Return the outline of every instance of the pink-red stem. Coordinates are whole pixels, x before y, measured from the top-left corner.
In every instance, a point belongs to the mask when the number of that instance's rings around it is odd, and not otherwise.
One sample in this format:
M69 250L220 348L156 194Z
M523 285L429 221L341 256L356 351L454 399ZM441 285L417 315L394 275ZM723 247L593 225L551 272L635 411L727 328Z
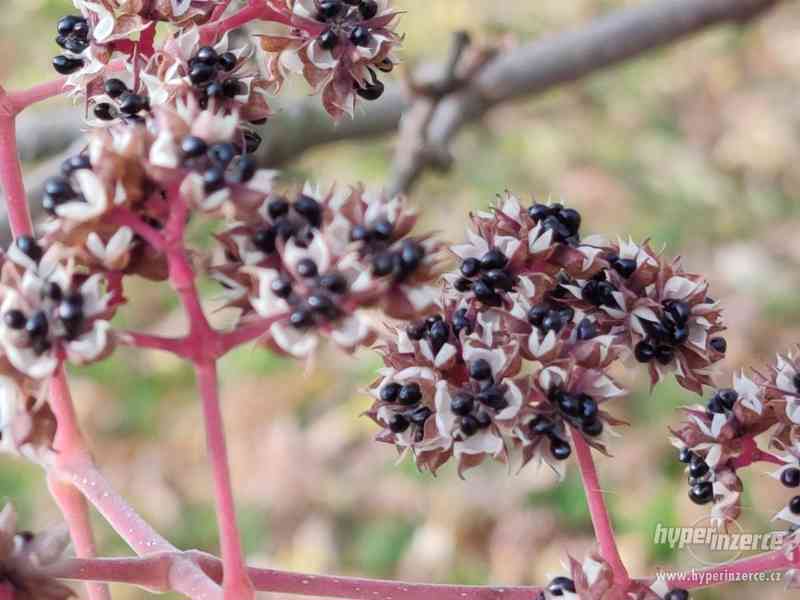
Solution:
M620 556L616 543L613 529L608 511L604 501L593 459L591 455L591 450L579 431L573 430L572 438L586 494L587 502L600 552L603 557L610 565L614 574L615 583L623 589L627 588L630 578Z
M6 199L6 207L12 232L15 237L22 235L29 235L32 231L32 227L17 149L15 115L0 114L0 184L4 191ZM0 94L4 93L0 87Z

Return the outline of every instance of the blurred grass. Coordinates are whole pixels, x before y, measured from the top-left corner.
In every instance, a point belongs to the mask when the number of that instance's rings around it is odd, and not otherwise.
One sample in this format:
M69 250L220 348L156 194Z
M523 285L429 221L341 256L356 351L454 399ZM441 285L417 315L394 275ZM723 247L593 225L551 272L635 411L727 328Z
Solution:
M797 341L800 319L797 303L800 218L797 133L800 129L800 7L788 2L768 18L747 28L724 28L530 100L499 109L461 135L454 146L455 166L447 175L429 174L413 195L425 225L454 240L462 236L468 210L483 207L506 187L524 196L563 198L583 212L587 230L650 239L668 254L683 254L691 268L708 274L715 295L725 302L731 330L727 371L768 360L772 353ZM503 467L484 465L461 482L449 465L437 479L418 473L408 456L397 465L395 449L369 441L375 429L359 414L369 405L361 392L381 363L371 352L349 358L324 350L312 369L248 346L231 354L221 363L226 418L246 549L255 563L321 571L461 582L535 583L559 569L565 548L578 557L591 547L591 525L575 467L560 486L550 474L530 467L511 479ZM137 507L180 546L215 551L218 543L200 418L190 368L157 353L121 350L103 364L73 370L79 412L101 466ZM667 426L677 423L676 407L697 401L670 380L650 394L644 377L624 375L633 393L611 410L631 423L611 449L614 459L597 461L626 559L637 573L686 562L685 555L651 543L654 525L687 525L705 513L687 500L685 476L668 441ZM535 3L480 0L401 1L408 65L445 56L451 30L466 28L478 39L505 36L528 40L579 24L632 1L604 0ZM0 82L13 88L50 78L54 23L71 5L62 0L6 0L0 31ZM385 181L390 168L393 140L386 138L315 149L285 169L284 181ZM38 468L5 458L0 461L0 496L15 501L25 526L43 527L58 521ZM130 304L115 319L118 327L178 332L185 326L173 293L164 286L136 282ZM757 469L746 477L743 523L753 531L765 531L773 510L787 499ZM779 587L750 585L698 593L695 598L789 598ZM127 553L125 546L103 525L98 531L105 553ZM213 225L198 223L191 231L191 241L202 247ZM145 592L119 587L119 599L145 598ZM200 289L213 298L215 286L204 281Z

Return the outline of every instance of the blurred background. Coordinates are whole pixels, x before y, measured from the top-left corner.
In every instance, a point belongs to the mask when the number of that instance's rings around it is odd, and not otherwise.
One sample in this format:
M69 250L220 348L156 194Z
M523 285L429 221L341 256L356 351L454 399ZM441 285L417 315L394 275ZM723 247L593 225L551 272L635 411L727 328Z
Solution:
M710 279L714 296L725 301L730 352L719 381L726 382L734 370L758 365L795 343L800 325L800 235L800 97L800 5L785 3L747 28L723 27L537 98L498 109L457 138L454 170L446 176L427 175L412 196L427 226L454 240L461 238L469 210L486 206L497 193L509 187L530 202L531 196L561 198L584 213L584 231L649 238ZM380 363L372 352L349 357L326 349L311 368L245 346L222 363L223 401L244 543L252 564L318 572L468 583L540 583L558 572L566 551L582 558L594 539L576 467L559 486L550 472L530 467L513 477L500 465L484 465L460 482L451 464L436 479L418 473L410 459L398 464L395 449L370 441L375 429L360 413L370 405L362 391ZM217 552L217 535L201 417L189 368L164 354L120 350L105 363L73 371L73 389L81 419L101 467L144 516L179 546ZM643 374L618 373L634 392L615 403L613 413L633 424L598 464L624 557L634 574L650 573L658 566L697 566L691 557L651 543L655 525L689 525L707 512L689 502L684 474L667 439L667 427L677 422L676 407L697 400L670 381L650 395ZM524 42L576 25L635 1L597 0L499 3L493 0L398 0L407 34L404 57L409 65L444 58L453 29L467 29L479 40L509 33ZM66 0L5 0L0 32L0 81L11 88L50 79L55 20L72 9ZM390 169L392 138L331 145L308 153L285 168L285 182L304 180L382 183ZM0 461L0 496L17 504L25 527L36 529L59 521L39 468L5 458ZM183 330L181 313L169 287L132 282L130 305L117 317L121 326L169 333ZM758 466L747 473L741 524L749 531L762 533L789 495ZM763 584L696 593L695 598L789 598L779 584ZM128 549L97 519L103 553L124 555ZM119 586L114 598L137 600L147 593ZM59 100L37 107L36 118L48 119ZM288 94L304 97L308 89L296 85Z

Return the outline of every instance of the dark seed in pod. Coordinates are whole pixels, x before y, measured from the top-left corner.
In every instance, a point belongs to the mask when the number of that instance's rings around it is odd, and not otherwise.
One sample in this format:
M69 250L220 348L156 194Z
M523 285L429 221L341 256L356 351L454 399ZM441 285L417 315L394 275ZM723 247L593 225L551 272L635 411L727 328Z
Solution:
M389 428L393 433L397 434L405 432L410 426L410 422L402 415L397 414L392 416L389 422Z
M210 82L216 74L216 70L214 67L204 63L195 63L191 68L189 75L190 80L193 85L201 85Z
M197 62L202 63L209 65L215 65L219 59L218 54L214 48L209 46L204 46L199 49L194 58Z
M781 473L780 480L783 485L787 487L794 488L800 486L800 469L793 467L786 469Z
M542 321L541 326L542 331L546 333L550 331L557 333L562 329L564 324L560 312L555 310L550 310L546 315Z
M557 460L566 460L571 454L571 447L569 443L561 439L551 435L550 442L550 451L552 456Z
M494 290L510 291L514 288L514 280L507 272L501 269L491 269L484 275L484 279Z
M389 73L393 71L394 67L394 64L390 58L386 57L380 62L376 66L379 70L385 73Z
M467 309L463 308L455 312L452 319L452 328L457 336L463 329L470 335L472 332L472 323L467 314Z
M566 208L561 210L557 213L557 217L568 229L571 235L576 234L579 230L581 223L581 215L576 209Z
M674 350L668 345L659 345L656 349L656 358L659 363L663 365L667 365L673 360L674 356Z
M44 337L47 335L49 327L47 317L44 312L38 311L31 316L27 321L25 325L25 331L31 338Z
M541 325L543 320L549 311L549 306L542 304L533 307L528 310L527 314L527 318L530 323L538 328Z
M351 42L356 46L367 46L370 44L371 36L370 32L368 28L364 26L356 26L351 32L349 37Z
M381 401L389 403L396 401L399 393L402 386L395 382L390 382L382 387L380 390L379 395Z
M74 15L67 15L60 18L57 23L57 32L61 35L67 35L73 32L75 25L82 20L82 17Z
M71 37L65 40L64 44L64 48L70 52L75 54L79 54L83 52L89 45L88 40Z
M611 262L612 268L624 278L629 278L636 271L637 265L636 260L632 259L627 259L617 258L616 260Z
M245 153L252 154L256 152L260 146L262 142L262 137L257 133L246 129L243 133L245 144Z
M368 20L373 18L377 15L378 11L378 6L376 0L361 0L358 6L360 12L363 19Z
M393 272L395 263L393 254L389 252L385 252L374 256L372 263L373 274L378 277L382 277L390 274Z
M249 156L242 156L237 163L235 172L234 173L234 178L236 182L245 183L249 181L254 177L257 170L257 165L255 160Z
M226 52L219 56L218 62L221 68L225 71L230 71L234 69L237 63L236 55L231 52Z
M60 302L63 296L62 290L59 284L51 281L47 283L43 291L43 296L55 302Z
M339 0L325 0L319 3L318 18L323 21L334 18L341 13L343 6Z
M536 203L528 208L528 216L535 221L539 221L545 218L551 214L550 208L546 205L540 203Z
M89 158L87 155L79 154L80 155L73 156L65 160L61 165L61 171L63 175L68 176L72 174L75 171L83 169L91 169L91 163Z
M689 592L684 589L677 588L672 590L671 590L664 596L664 600L689 600Z
M595 324L588 317L583 319L582 319L578 326L577 331L577 340L584 341L592 339L597 336L597 332Z
M297 262L296 268L297 272L301 277L305 278L309 278L316 277L318 273L318 269L316 263L312 259L308 258L304 258Z
M573 308L568 306L558 308L558 311L564 324L570 323L574 319L575 312Z
M332 299L327 295L323 293L315 293L308 296L307 302L310 309L315 312L323 315L328 318L335 318L337 311Z
M277 234L274 228L265 227L258 230L253 234L252 241L255 247L260 251L266 254L272 254L276 249L276 242Z
M549 583L547 588L550 593L555 596L562 596L565 590L574 594L576 590L575 585L573 580L564 576L560 576L555 578Z
M56 215L56 209L59 203L56 199L46 194L42 198L41 204L42 208L47 212L52 215Z
M62 55L55 56L52 61L52 66L59 74L66 75L73 73L83 67L84 63L83 59L75 59Z
M505 397L504 387L492 384L490 384L477 394L477 398L479 402L496 410L503 410L507 405Z
M430 327L429 334L434 353L438 353L442 346L448 341L449 337L450 329L448 324L442 321L438 321Z
M333 31L329 29L323 32L319 35L318 40L320 47L325 50L332 50L338 45L339 39L338 35Z
M426 335L427 331L426 325L424 321L418 321L420 322L413 323L407 327L406 332L408 336L411 340L418 341L422 339Z
M471 290L473 284L468 278L461 277L456 280L454 284L454 288L459 292L465 293Z
M481 268L485 270L498 269L502 269L507 265L508 260L502 252L496 249L493 249L488 252L481 258L480 263Z
M288 298L292 292L292 284L289 279L282 277L277 277L271 281L270 287L271 291L278 297L284 299Z
M691 309L687 303L682 301L672 301L665 305L665 313L675 324L682 325L686 323L691 313Z
M473 283L472 290L478 300L489 306L498 307L502 305L502 298L494 292L488 284L482 280L480 280Z
M578 417L581 413L581 401L580 397L572 394L560 392L556 397L556 401L560 410L569 416Z
M27 319L22 311L16 309L12 309L4 313L3 318L5 325L11 329L19 330L25 326Z
M225 97L229 98L233 98L246 92L246 88L239 80L235 79L228 79L223 82L223 93Z
M359 242L368 241L370 237L370 231L363 225L356 225L351 229L350 236L350 240L354 242Z
M234 145L230 143L218 143L211 145L208 149L208 155L212 162L222 167L226 167L233 159L236 155L236 149Z
M800 514L800 496L794 496L789 502L788 507L791 512L796 515Z
M430 408L424 406L420 406L412 412L409 417L411 421L417 425L423 425L432 414L432 412Z
M721 337L717 337L710 339L709 344L712 349L721 354L725 354L727 349L727 342L725 338Z
M603 429L603 422L597 418L593 418L582 422L581 426L582 432L591 437L597 437L602 433Z
M475 416L477 422L480 429L485 429L492 425L492 418L487 412L483 411L479 411Z
M461 272L465 277L470 278L474 277L480 271L481 265L479 260L475 258L466 258L462 263L460 269Z
M358 95L365 100L372 101L376 100L382 96L385 90L384 84L376 79L371 83L365 83L364 87L355 86L355 90Z
M335 294L342 294L346 292L348 288L348 283L346 278L340 273L336 272L332 272L321 276L318 282L321 287Z
M586 419L593 419L597 417L599 410L598 403L590 396L586 394L581 394L579 397L580 417Z
M391 238L394 231L394 227L392 223L386 220L382 220L377 223L373 226L373 235L376 239L381 240L388 240Z
M206 193L211 193L220 189L225 186L225 179L224 170L218 166L213 166L206 170L203 174L204 189Z
M732 410L735 404L738 399L738 393L733 389L727 388L718 390L715 395L721 406L728 410Z
M418 383L413 382L408 384L403 385L398 395L398 402L404 405L414 405L422 399L422 394L421 389Z
M712 399L708 402L707 407L707 411L712 414L716 413L723 414L725 413L725 409L720 403L718 398L712 396Z
M702 477L709 472L710 468L708 464L701 458L695 455L695 459L693 459L689 467L689 476L696 478Z
M57 200L65 200L76 195L67 179L62 176L56 176L47 179L44 186L45 193Z
M24 235L16 238L15 242L18 249L30 258L35 262L38 262L41 258L43 254L42 248L39 245L31 236Z
M190 135L183 138L181 142L181 151L186 158L196 158L205 155L207 151L207 145L203 139L199 137Z
M469 366L469 373L471 378L480 381L486 381L492 379L492 370L490 365L487 360L480 358L471 362Z
M450 408L453 413L459 416L466 416L472 412L474 405L474 401L472 397L463 393L459 393L452 397L450 404Z
M291 326L297 329L304 329L310 327L313 323L313 319L311 311L304 307L301 307L290 314L290 322Z
M701 482L691 487L689 491L689 497L691 501L699 505L707 504L712 501L714 496L713 487L712 482Z
M105 81L104 88L106 94L112 98L117 98L123 95L128 89L126 85L122 80L116 78L112 78Z
M319 228L322 222L322 208L319 202L313 198L307 195L301 194L292 205L293 209L300 215L307 220L312 227Z
M289 208L289 204L287 200L283 198L277 198L271 201L270 201L267 207L268 214L271 219L277 219L288 214Z
M680 450L679 455L679 461L683 463L688 463L693 459L694 453L687 447L685 447Z
M469 437L477 433L480 428L480 425L475 417L468 415L461 418L460 428L462 433L467 437Z
M417 269L425 254L424 248L417 242L413 240L405 240L402 245L400 253L400 256L403 268L410 273Z
M116 118L116 110L111 104L107 103L99 103L94 106L93 112L94 116L100 120L104 121L108 121L112 120Z
M224 87L221 83L217 82L213 82L209 84L205 91L206 95L210 98L218 98L224 96Z
M543 435L551 433L554 429L554 423L546 417L539 415L532 420L529 426L531 433L537 435Z
M123 99L119 108L122 113L128 115L134 115L147 108L148 104L146 97L136 94L130 94Z
M636 360L641 363L645 363L649 362L655 357L656 351L652 344L646 341L640 341L635 347L634 352Z
M671 333L671 340L673 344L677 345L681 345L685 343L689 338L689 329L685 326L676 326Z

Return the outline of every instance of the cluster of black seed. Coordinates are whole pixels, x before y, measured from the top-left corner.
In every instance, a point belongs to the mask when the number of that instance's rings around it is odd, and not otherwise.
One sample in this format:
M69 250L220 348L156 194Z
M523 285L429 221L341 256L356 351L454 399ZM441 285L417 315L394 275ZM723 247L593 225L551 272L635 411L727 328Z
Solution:
M648 335L646 339L639 342L635 348L635 358L642 363L648 363L654 359L665 366L673 360L676 347L683 345L689 339L689 329L688 322L690 315L690 307L685 301L669 300L663 303L663 316L659 322L639 319Z
M370 227L363 225L355 225L350 231L350 240L361 244L361 251L362 255L371 257L371 267L373 275L377 277L391 276L398 282L404 281L418 269L426 255L425 249L419 242L409 239L402 242L398 247L392 244L395 232L393 223L383 219Z
M44 287L42 301L48 301L49 307L53 309L53 317L62 323L68 340L74 339L80 334L80 330L84 320L83 307L84 299L79 292L66 293L56 282L50 282ZM37 355L48 351L52 346L49 336L51 325L48 313L43 310L38 310L28 315L17 309L11 309L2 314L4 324L10 329L17 330L24 330L30 339L31 347ZM21 236L16 239L15 243L20 250L37 263L43 255L43 250L31 236Z
M618 290L614 285L607 280L607 276L605 271L600 271L585 283L581 291L581 296L583 300L596 307L600 307L619 308L618 303L612 294Z
M278 239L285 243L292 238L299 247L307 247L312 240L314 231L319 229L322 225L323 213L322 207L318 201L311 197L301 194L292 203L283 197L276 197L269 201L267 209L270 220L255 231L252 237L252 241L256 248L265 254L271 255L276 252ZM309 263L301 269L309 274L303 276L313 277L317 276L317 265L309 259Z
M206 109L210 99L231 99L245 92L244 84L236 78L228 75L237 65L237 59L235 53L227 52L220 54L211 46L203 46L197 52L189 61L189 80L195 88L199 97L198 101L201 108Z
M92 167L88 156L84 154L79 154L68 158L61 163L61 175L52 177L46 180L44 187L44 194L42 200L42 207L48 214L55 215L55 210L60 204L70 201L85 201L83 195L76 192L72 186L71 177L76 171L84 169L91 169Z
M599 407L597 401L586 393L571 394L558 389L550 393L550 399L557 407L564 417L588 436L595 437L601 434L603 430L603 423L599 416Z
M607 257L607 260L612 269L625 279L629 278L633 275L637 268L637 261L634 259L622 258L615 254L613 254Z
M800 468L796 467L790 467L782 471L780 478L781 483L786 487L792 489L796 488L800 486ZM796 515L800 515L800 495L796 495L789 500L788 507L791 512ZM800 378L800 375L796 375L796 379Z
M713 474L709 466L702 457L687 448L682 448L679 454L679 460L683 463L689 465L688 477L689 491L689 498L695 503L701 505L706 504L713 501L714 496L713 487Z
M302 294L297 292L291 278L284 275L278 277L271 282L271 290L276 296L286 300L292 308L288 322L297 329L305 329L336 320L342 315L337 303L348 290L348 281L338 270L319 275L316 263L311 258L305 258L298 262L296 269L303 281L305 289Z
M79 55L86 50L90 44L89 39L90 27L88 21L81 16L68 15L61 18L57 24L57 32L56 43L65 50L66 54L55 56L52 62L53 67L59 74L66 75L73 73L83 67L84 61Z
M727 414L733 410L735 404L738 399L738 393L733 389L725 388L716 391L710 400L707 405L707 411L712 417L714 413Z
M579 242L579 231L582 219L580 214L576 209L566 208L561 204L557 203L548 206L540 203L534 203L528 210L528 214L533 221L541 224L542 228L552 232L553 236L553 241L562 243L575 244Z
M105 81L104 86L104 92L114 102L102 102L95 104L93 111L95 117L103 121L110 121L120 117L129 122L143 122L141 112L149 112L150 108L149 97L136 93L129 89L121 79L112 78Z
M553 330L557 335L562 329L573 321L576 312L571 307L546 301L538 305L534 306L528 310L527 314L528 322L545 335ZM581 323L583 335L589 335L588 339L595 336L591 330L594 326L592 322L585 318Z
M407 327L406 332L410 340L419 341L426 339L430 344L435 356L443 346L452 339L457 343L460 332L464 330L467 335L472 333L474 326L473 320L469 318L467 309L458 309L453 315L449 323L442 315L434 315L422 320L414 322Z
M181 149L184 167L202 173L205 192L210 194L223 188L232 183L245 183L251 180L255 174L257 169L256 161L250 156L242 153L242 149L233 143L218 143L209 145L202 138L190 135L185 137L181 141Z
M458 422L460 435L467 438L472 436L491 425L492 419L489 409L498 412L506 408L508 403L505 397L508 387L504 384L495 382L490 365L485 359L477 359L468 364L469 382L460 391L453 395L450 405L451 411L459 417Z
M395 406L397 410L388 424L390 430L397 434L405 432L411 427L415 426L415 441L420 442L424 435L424 425L426 421L432 414L431 409L421 404L422 398L422 391L420 385L415 382L404 384L391 382L386 384L380 389L379 396L381 401Z
M491 249L480 258L468 258L463 261L460 267L461 276L455 283L455 289L460 292L472 291L478 301L488 306L497 307L502 306L502 294L513 290L516 284L516 277L507 270L508 259L499 249Z

